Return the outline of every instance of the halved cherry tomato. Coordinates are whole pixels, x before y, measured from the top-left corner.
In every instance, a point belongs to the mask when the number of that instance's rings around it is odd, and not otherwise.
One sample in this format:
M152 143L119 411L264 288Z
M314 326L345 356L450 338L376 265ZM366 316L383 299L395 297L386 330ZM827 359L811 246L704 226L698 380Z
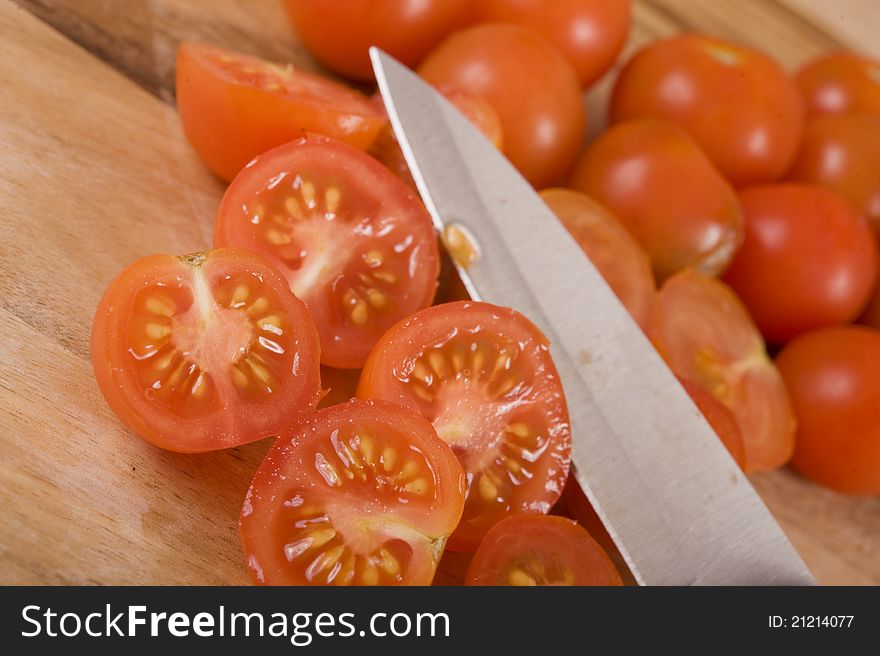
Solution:
M477 550L465 576L465 584L476 586L622 586L621 578L608 556L586 530L573 521L562 517L524 514L504 518L489 530Z
M804 100L809 115L848 113L861 113L880 114L880 62L849 52L831 52L810 62L799 71L795 78Z
M526 0L478 0L475 4L478 19L486 21L513 22L538 32L563 54L576 71L582 86L588 86L595 82L611 67L625 43L630 28L630 0Z
M492 105L500 118L504 141L504 151L511 161L534 186L541 187L556 183L568 171L575 159L585 131L585 115L576 73L564 58L540 36L520 26L507 24L484 24L453 34L425 59L418 71L426 80L435 85L450 84L465 92L485 99Z
M671 124L653 120L638 120L615 125L589 146L578 163L572 178L572 186L594 198L615 213L648 254L659 281L686 267L693 267L708 275L716 275L726 268L743 239L743 220L735 192L699 147L683 130Z
M546 513L561 493L569 467L570 433L567 408L560 380L551 359L546 338L529 320L517 312L486 303L465 301L430 307L399 323L383 336L366 362L358 390L360 398L380 398L418 412L431 421L440 437L449 443L467 471L468 496L462 521L450 540L450 550L473 551L487 530L502 517L517 512Z
M776 362L789 390L799 421L792 467L809 478L841 492L858 495L880 495L880 332L862 327L849 326L823 329L804 334L788 344L777 357Z
M256 158L230 185L219 207L215 231L215 244L240 246L266 255L287 278L293 291L308 304L321 336L322 364L341 368L360 368L377 339L394 323L431 303L436 286L439 267L438 247L431 219L420 200L406 185L373 158L345 144L313 134L272 150Z
M571 234L629 311L635 320L643 329L647 327L656 288L648 256L612 213L586 195L571 190L555 188L541 191L541 197Z
M305 305L291 293L285 280L266 258L240 249L220 249L182 256L156 255L135 262L110 284L99 303L92 329L91 346L96 381L110 406L129 428L155 445L178 452L200 452L228 448L278 433L301 414L313 410L320 396L318 334Z
M609 117L615 122L646 117L664 119L680 125L695 139L725 177L736 186L777 179L786 172L794 156L802 132L803 116L802 102L794 82L774 60L760 51L709 36L685 34L654 42L637 53L622 69L614 88Z
M779 373L767 355L762 338L744 306L729 287L717 280L687 269L667 279L658 293L649 336L675 374L700 385L730 410L737 420L745 446L745 468L746 473L779 468L788 461L793 451L796 422L786 390Z
M685 379L679 378L680 382L695 404L717 435L731 456L741 469L745 467L745 447L741 431L735 417L731 411L710 393L698 384Z
M866 220L836 192L818 186L787 183L746 188L739 194L746 220L746 238L724 278L744 302L768 342L782 343L801 333L814 328L850 322L856 318L866 305L877 274L877 248Z
M464 473L450 448L439 439L428 421L416 414L384 402L355 400L315 412L289 428L272 447L254 477L242 508L240 523L242 545L250 575L255 583L273 585L429 585L448 539L461 515L464 498Z
M324 408L346 402L355 397L361 369L340 369L321 365L320 369L321 385L324 395L318 404L318 408Z
M800 148L789 176L792 180L823 185L835 190L848 200L867 218L876 234L880 234L880 153L880 111L876 116L864 115L819 116L808 121Z
M370 46L377 46L413 69L448 34L465 26L471 18L471 0L285 0L284 4L292 24L300 40L319 61L335 71L362 81L373 81L373 74L368 52Z
M177 103L186 136L206 166L219 177L229 181L255 156L309 132L319 133L342 140L362 150L368 149L386 123L385 115L363 94L319 75L268 62L258 58L207 45L183 43L178 52L176 76Z
M497 113L487 101L467 93L451 85L438 85L437 90L460 111L500 150L503 146L503 137L500 119ZM411 187L417 189L392 128L390 122L377 138L369 152ZM377 95L373 100L384 109L382 98Z

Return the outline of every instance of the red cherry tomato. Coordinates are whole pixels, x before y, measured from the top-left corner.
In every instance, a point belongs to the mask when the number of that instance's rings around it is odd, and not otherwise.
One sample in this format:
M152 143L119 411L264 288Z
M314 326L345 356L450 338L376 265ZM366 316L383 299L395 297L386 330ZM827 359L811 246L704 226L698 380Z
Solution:
M420 413L431 421L440 437L450 444L467 471L468 493L463 518L448 544L453 551L473 551L486 531L503 516L521 512L546 513L561 494L569 466L570 432L564 394L543 334L526 318L515 311L480 302L463 301L428 308L399 323L383 336L365 364L358 390L358 397L383 399Z
M848 322L855 320L866 304L877 274L877 254L873 236L866 222L853 207L833 191L816 186L786 183L753 187L741 191L740 198L746 219L746 238L725 276L725 280L742 299L766 339L779 344L809 329Z
M425 79L434 85L451 84L465 92L486 99L498 113L504 138L505 154L534 186L543 187L555 182L565 174L573 163L585 132L585 117L577 75L565 59L549 44L536 34L517 25L499 24L484 24L454 34L428 56L417 70Z
M222 249L184 256L156 255L135 262L110 284L99 303L92 328L91 347L96 380L110 407L129 428L155 445L174 451L194 453L227 448L276 434L301 415L314 409L319 397L319 338L305 305L291 293L284 279L265 257L238 249Z
M541 192L541 197L568 230L608 283L636 321L643 329L647 328L656 288L647 255L613 214L584 194L566 189L549 189Z
M746 473L774 469L785 464L791 456L794 446L795 417L781 377L766 353L762 338L743 305L730 288L716 279L704 276L692 270L685 270L668 279L659 290L652 320L650 336L661 355L676 375L700 385L732 412L740 429L744 444Z
M614 88L609 117L615 122L646 117L664 119L678 124L690 133L725 177L736 186L777 179L786 172L794 156L802 132L803 107L796 85L773 59L758 51L712 37L690 34L677 36L652 43L636 54L623 68Z
M880 62L849 52L834 52L822 56L810 62L799 71L795 79L803 97L807 111L811 115L847 113L861 113L880 114Z
M530 515L513 515L500 521L488 531L472 560L465 576L465 584L475 586L622 586L621 578L608 556L587 531L572 520L556 516Z
M654 120L639 120L615 125L589 146L578 163L572 179L572 185L611 209L646 251L652 262L655 275L661 280L686 267L693 267L708 275L716 275L726 268L743 239L743 220L734 190L719 173L699 147L684 131L674 125Z
M625 42L630 28L630 0L624 0L526 0L476 0L476 14L480 20L517 23L538 32L558 49L575 69L582 85L586 87L598 80L613 65Z
M256 158L229 186L218 211L215 233L215 244L239 246L267 255L287 278L294 292L305 301L315 319L321 339L321 362L326 365L343 368L360 368L377 339L397 321L430 304L435 290L439 266L438 246L430 217L419 199L400 180L371 157L343 143L314 135L281 146Z
M800 473L821 484L845 493L859 495L880 495L880 358L880 332L863 327L849 326L823 329L802 335L788 344L777 357L776 362L788 388L798 417L798 429L792 466Z
M694 382L679 378L680 382L704 417L718 436L720 440L736 463L742 468L745 466L745 447L739 426L733 413L710 393Z
M314 132L342 140L364 151L371 145L387 121L384 115L366 96L333 81L314 74L275 64L250 56L206 45L183 43L178 52L176 76L177 103L186 136L207 167L228 182L254 157L274 147L299 137L305 132Z
M880 233L880 159L880 112L876 116L857 115L821 116L808 121L798 155L789 176L793 180L824 185L834 190L848 200L867 218L875 233Z
M370 46L376 45L410 67L414 67L449 33L465 26L471 18L471 0L284 0L285 8L299 39L318 60L332 70L362 81L373 81L373 74L368 52Z
M240 522L241 541L249 572L255 583L273 585L430 585L447 539L461 516L464 497L464 474L454 454L422 417L387 403L355 400L315 412L289 428L271 449L255 475L243 505Z

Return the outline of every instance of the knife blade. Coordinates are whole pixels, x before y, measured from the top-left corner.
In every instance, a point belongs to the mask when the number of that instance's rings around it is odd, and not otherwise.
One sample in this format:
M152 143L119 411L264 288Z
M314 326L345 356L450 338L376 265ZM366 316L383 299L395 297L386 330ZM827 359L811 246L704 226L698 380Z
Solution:
M480 257L466 268L455 263L471 297L516 309L531 319L547 336L569 405L572 433L572 461L574 474L639 583L645 585L809 585L815 580L766 507L686 393L593 265L545 204L505 157L454 107L414 73L376 47L370 53L378 85L393 128L420 193L441 235L445 226L456 225L472 235Z

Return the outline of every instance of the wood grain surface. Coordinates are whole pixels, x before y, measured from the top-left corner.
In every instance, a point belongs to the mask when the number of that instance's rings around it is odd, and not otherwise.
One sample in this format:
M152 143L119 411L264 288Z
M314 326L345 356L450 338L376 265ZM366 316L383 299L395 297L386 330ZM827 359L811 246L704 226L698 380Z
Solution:
M127 432L107 408L92 378L88 339L92 316L103 287L129 262L155 252L181 253L208 247L213 214L223 187L200 166L183 138L173 105L173 58L180 39L203 40L315 69L315 63L299 46L275 0L154 0L124 4L98 0L21 0L17 5L0 0L0 209L0 449L0 583L129 583L234 584L246 582L236 529L238 511L250 477L268 446L266 442L211 455L181 456L153 448ZM636 2L628 53L652 39L684 30L708 31L769 50L788 68L827 50L848 46L876 53L880 14L876 0L659 0ZM752 478L755 485L821 583L835 584L880 584L880 499L851 499L816 487L787 470ZM600 127L611 76L587 94L593 129ZM455 583L467 559L452 554L445 559L437 582Z

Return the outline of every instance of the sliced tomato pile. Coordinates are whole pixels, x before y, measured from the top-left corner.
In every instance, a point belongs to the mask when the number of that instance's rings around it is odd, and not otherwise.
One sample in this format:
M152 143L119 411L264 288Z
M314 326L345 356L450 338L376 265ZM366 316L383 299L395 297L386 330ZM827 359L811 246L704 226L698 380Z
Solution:
M370 157L343 143L312 135L271 150L255 159L230 185L220 205L215 226L215 242L217 246L233 245L265 254L286 277L294 293L308 304L321 336L322 364L342 368L360 368L377 339L399 320L428 305L434 296L439 268L438 246L431 219L420 200L394 175Z
M786 463L792 455L796 422L790 400L781 376L767 355L764 342L744 306L729 287L714 279L686 269L667 280L658 293L650 335L659 352L676 374L703 387L734 414L741 430L745 451L745 472L751 472L776 468Z
M230 180L253 158L269 149L301 136L305 132L314 132L342 140L364 150L370 146L386 123L385 115L363 94L316 74L276 64L251 56L207 45L184 42L178 52L176 74L177 103L186 136L207 166L222 179Z
M607 554L586 530L573 521L562 517L537 515L515 515L501 520L490 529L477 550L465 576L465 585L488 586L622 586L621 578Z
M143 258L126 269L107 289L98 307L92 331L92 354L97 381L109 404L131 429L158 446L180 452L199 452L231 447L278 433L304 412L313 410L319 398L318 335L305 305L290 292L285 280L264 257L237 249L220 249L183 256L160 255Z
M437 436L428 421L416 414L384 402L356 400L316 412L290 427L273 446L255 476L243 506L240 524L243 549L251 576L256 583L278 585L429 585L446 541L460 518L464 499L464 474L451 449Z
M365 365L358 391L359 397L383 399L418 412L431 421L439 436L451 446L467 472L468 495L461 523L449 542L451 550L472 551L485 533L498 519L515 512L547 512L561 493L569 467L570 435L567 409L559 378L549 354L547 340L531 322L515 311L485 303L463 301L427 308L397 325L381 339Z

